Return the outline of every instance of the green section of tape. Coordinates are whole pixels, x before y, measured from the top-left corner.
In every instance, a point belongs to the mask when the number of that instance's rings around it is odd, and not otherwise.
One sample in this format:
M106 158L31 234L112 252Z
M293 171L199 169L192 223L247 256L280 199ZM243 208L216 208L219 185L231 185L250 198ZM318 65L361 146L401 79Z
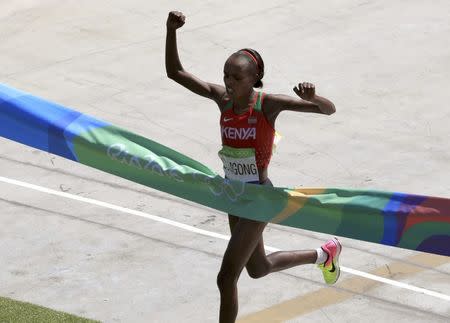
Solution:
M382 240L384 231L384 220L383 211L393 193L377 191L330 189L312 194L298 196L288 193L295 191L286 188L263 186L225 179L204 165L167 147L145 138L113 126L87 130L74 140L74 149L79 162L147 186L224 212L259 221L268 222L280 215L284 218L279 224L378 243ZM440 229L422 223L416 231L410 230L402 240L400 246L413 249L417 246L417 242L432 234L440 233Z
M384 218L382 212L391 195L383 192L356 190L343 190L330 188L319 194L309 195L304 206L292 215L280 223L281 224L325 233L329 233L367 241L378 242L382 240L384 231ZM300 199L300 197L291 197L291 201L296 199Z
M322 232L336 232L342 220L342 215L340 211L342 205L337 204L332 208L324 207L324 203L330 204L336 196L335 194L326 191L318 196L309 196L304 206L293 215L280 224Z
M276 189L224 179L202 164L197 162L192 159L155 142L113 126L92 129L81 134L74 140L74 148L79 162L104 171L159 190L226 212L261 221L268 222L272 215L283 209L288 194L282 189Z
M336 233L338 235L345 236L350 233L354 232L356 227L358 229L353 236L357 239L369 241L380 241L383 239L384 229L384 218L383 211L390 200L391 195L393 194L377 193L375 198L375 193L368 191L358 191L357 195L349 189L349 195L352 194L354 196L340 196L339 199L344 199L340 202L344 205L339 209L342 221Z

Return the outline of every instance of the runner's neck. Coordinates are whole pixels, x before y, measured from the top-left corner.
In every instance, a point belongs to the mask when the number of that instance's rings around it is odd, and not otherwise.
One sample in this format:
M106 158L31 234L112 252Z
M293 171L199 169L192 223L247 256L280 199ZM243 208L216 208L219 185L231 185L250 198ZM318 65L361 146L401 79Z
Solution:
M252 92L249 96L246 96L242 98L232 99L233 105L233 110L234 114L239 115L244 114L250 110L255 105L257 98L257 94L253 89ZM246 108L241 108L241 107L245 107Z

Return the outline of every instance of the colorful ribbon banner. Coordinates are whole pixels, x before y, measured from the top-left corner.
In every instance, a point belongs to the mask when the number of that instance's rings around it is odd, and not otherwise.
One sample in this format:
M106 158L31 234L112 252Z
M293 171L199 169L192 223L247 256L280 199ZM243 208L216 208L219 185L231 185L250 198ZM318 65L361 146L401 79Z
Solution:
M339 189L335 188L296 189L262 186L224 179L206 166L161 144L110 124L6 86L0 84L0 136L98 169L212 208L242 217L382 244L443 255L450 256L450 199L370 190Z

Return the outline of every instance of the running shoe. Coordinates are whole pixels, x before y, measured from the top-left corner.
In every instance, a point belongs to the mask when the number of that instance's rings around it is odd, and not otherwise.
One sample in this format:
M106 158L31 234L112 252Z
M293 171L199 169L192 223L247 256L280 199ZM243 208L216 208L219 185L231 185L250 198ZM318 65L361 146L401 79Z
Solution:
M342 246L337 238L333 238L325 243L321 247L328 256L328 257L324 264L320 264L317 266L321 269L325 282L330 285L336 283L340 275L339 256L341 252Z

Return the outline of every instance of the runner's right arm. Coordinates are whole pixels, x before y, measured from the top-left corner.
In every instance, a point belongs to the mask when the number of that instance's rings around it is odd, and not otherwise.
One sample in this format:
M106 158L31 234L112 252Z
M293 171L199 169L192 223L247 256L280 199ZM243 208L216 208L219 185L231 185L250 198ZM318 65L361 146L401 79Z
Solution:
M165 61L167 76L171 79L195 93L204 97L212 99L218 103L225 94L225 87L217 84L209 83L199 79L190 73L184 70L180 61L178 53L177 45L176 30L184 25L185 21L185 17L181 12L173 11L169 13L167 21L167 29L166 46Z

